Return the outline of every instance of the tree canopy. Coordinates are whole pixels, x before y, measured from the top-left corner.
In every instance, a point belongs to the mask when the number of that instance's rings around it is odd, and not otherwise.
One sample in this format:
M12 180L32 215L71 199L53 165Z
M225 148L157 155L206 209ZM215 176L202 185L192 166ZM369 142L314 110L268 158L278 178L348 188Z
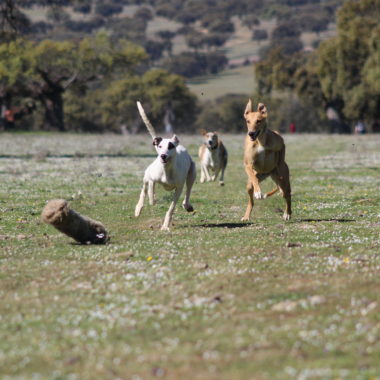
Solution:
M323 41L313 53L297 53L288 57L278 48L271 51L265 59L257 64L255 68L257 78L259 78L258 89L260 93L269 93L280 90L288 90L296 92L300 97L307 97L321 112L328 107L333 107L344 121L366 120L371 123L380 118L380 82L379 78L380 70L380 27L378 21L380 17L380 0L365 0L359 1L350 0L345 2L338 13L336 37Z

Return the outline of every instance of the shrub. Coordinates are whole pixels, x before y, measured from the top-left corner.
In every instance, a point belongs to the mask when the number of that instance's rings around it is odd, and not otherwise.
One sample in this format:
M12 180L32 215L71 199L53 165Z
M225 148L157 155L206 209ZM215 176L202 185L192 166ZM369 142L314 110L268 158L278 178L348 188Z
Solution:
M163 62L163 67L170 72L188 77L188 78L200 75L209 74L214 74L220 71L227 65L228 61L225 55L221 53L217 52L207 53L192 53L186 52L167 59Z

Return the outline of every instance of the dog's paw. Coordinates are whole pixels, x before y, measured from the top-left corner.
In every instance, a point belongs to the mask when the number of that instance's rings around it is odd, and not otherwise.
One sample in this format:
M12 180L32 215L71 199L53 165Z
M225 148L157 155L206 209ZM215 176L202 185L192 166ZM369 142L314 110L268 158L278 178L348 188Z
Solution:
M248 221L251 219L249 217L243 216L241 219L241 221Z
M186 205L184 204L182 205L184 209L188 212L193 212L194 210L193 206L189 204L190 205Z
M290 220L291 216L291 215L285 212L283 215L283 219L286 221Z
M224 181L220 181L219 184L220 186L224 186L225 185Z
M255 199L260 200L265 198L264 194L260 192L254 192L254 195Z
M170 228L168 226L164 226L164 224L161 228L161 231L170 231Z
M138 217L140 215L142 207L140 207L136 206L135 211L135 217Z

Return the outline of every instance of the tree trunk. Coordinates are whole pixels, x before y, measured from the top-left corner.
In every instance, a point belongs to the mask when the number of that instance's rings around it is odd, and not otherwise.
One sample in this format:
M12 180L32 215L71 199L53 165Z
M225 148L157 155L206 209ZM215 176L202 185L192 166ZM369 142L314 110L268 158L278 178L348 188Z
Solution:
M57 130L62 132L65 131L64 115L63 108L63 88L59 86L49 87L44 89L44 90L39 96L41 102L45 110L44 115L43 127L47 130Z

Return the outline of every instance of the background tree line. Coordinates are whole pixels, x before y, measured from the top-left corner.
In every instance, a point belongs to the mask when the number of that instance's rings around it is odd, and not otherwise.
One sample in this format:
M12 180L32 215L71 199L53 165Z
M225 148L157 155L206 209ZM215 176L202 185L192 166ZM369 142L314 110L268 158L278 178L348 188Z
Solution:
M252 31L252 39L267 41L260 54L260 62L255 65L257 84L255 98L265 99L271 107L271 122L285 131L290 122L302 121L304 131L320 131L329 129L326 110L332 108L344 127L361 119L376 127L379 117L379 86L378 82L379 52L379 0L345 1L338 13L337 36L322 43L312 52L304 51L300 33L307 31L321 33L333 20L342 0L270 0L266 2L255 0L112 0L4 0L0 6L0 102L2 110L13 107L16 126L31 129L93 131L120 130L120 126L138 132L140 125L134 102L137 97L151 105L152 118L161 121L169 110L178 125L188 132L198 127L235 131L242 129L241 106L246 100L246 95L225 95L213 102L200 104L187 88L185 80L193 76L219 72L229 63L222 48L235 31L233 17L237 18ZM175 30L160 30L152 37L147 35L147 25L156 15L175 20L183 26ZM45 21L30 21L22 10L36 5L43 6L47 10ZM187 45L187 51L173 55L173 38L182 35ZM260 26L261 20L276 17L277 25L269 36ZM124 15L124 5L138 5L133 15ZM84 15L83 20L73 16L74 12Z

